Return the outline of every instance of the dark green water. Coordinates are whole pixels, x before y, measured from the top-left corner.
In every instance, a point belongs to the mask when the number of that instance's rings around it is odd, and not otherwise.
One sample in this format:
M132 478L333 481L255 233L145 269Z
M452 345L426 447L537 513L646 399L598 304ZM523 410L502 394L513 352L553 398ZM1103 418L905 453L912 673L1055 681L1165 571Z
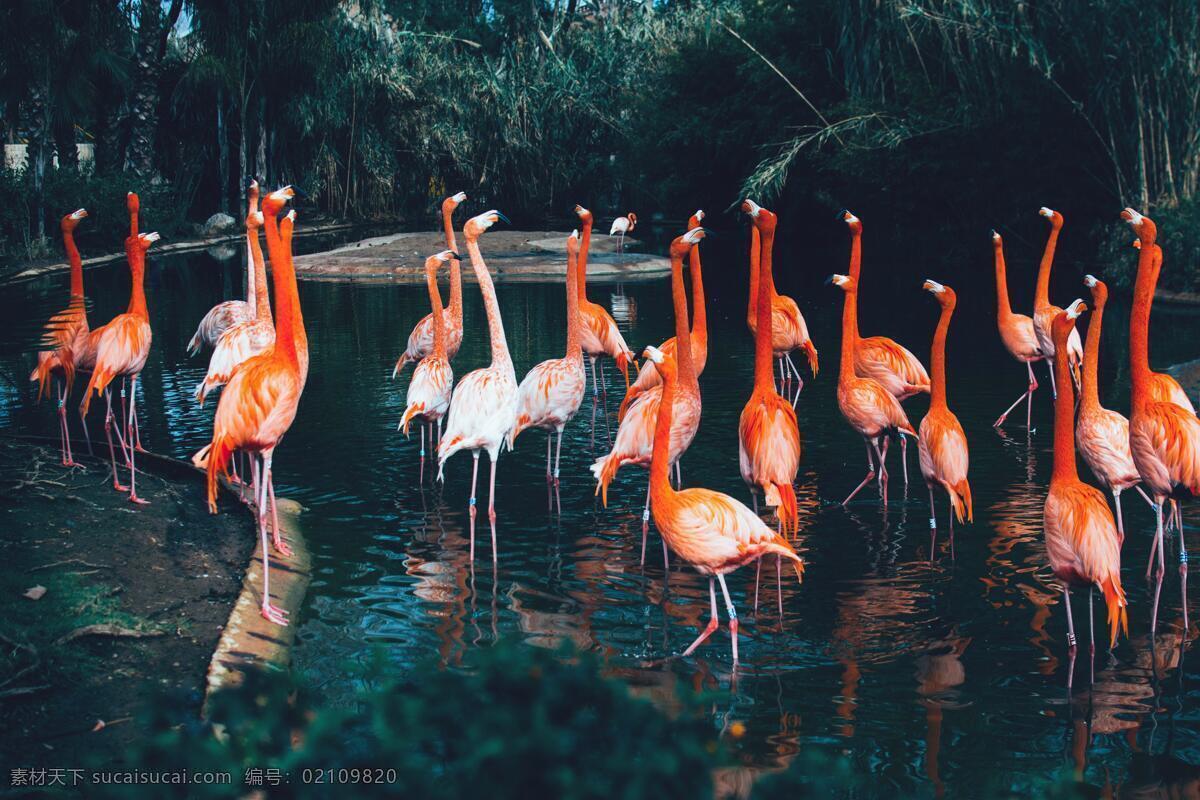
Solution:
M783 231L776 258L779 288L798 298L821 354L823 372L806 384L797 409L805 449L798 484L806 582L784 581L782 621L776 613L772 570L758 616L753 611L753 569L732 576L730 585L742 616L742 666L732 675L726 625L690 659L676 658L707 620L707 582L686 568L638 564L645 471L623 469L605 510L595 502L588 466L595 457L588 407L568 428L563 449L562 516L548 513L541 432L526 433L501 460L498 495L500 558L493 571L484 522L474 570L467 557L470 457L460 454L447 465L445 486L418 485L418 443L395 432L407 381L388 378L413 322L428 310L424 287L303 283L300 290L312 354L311 373L295 424L275 457L278 489L307 507L302 524L315 556L315 580L300 615L296 666L333 698L349 691L352 669L381 647L399 672L434 656L454 665L466 651L509 636L546 648L567 641L604 653L612 670L664 699L678 682L726 690L712 709L713 725L746 724L737 745L748 765L777 768L805 747L847 753L882 784L926 794L969 795L984 782L1028 789L1065 767L1079 769L1089 784L1151 785L1169 772L1188 778L1200 762L1200 723L1194 659L1181 629L1177 578L1166 579L1159 639L1151 650L1144 569L1153 517L1135 494L1127 495L1124 577L1131 604L1131 638L1096 658L1096 689L1087 692L1087 656L1078 658L1074 698L1066 694L1065 624L1060 595L1045 566L1040 519L1051 464L1049 392L1038 392L1033 436L1017 425L1000 435L989 424L1024 389L1024 369L1003 352L995 332L990 240L951 264L896 255L888 242L865 235L862 313L863 333L891 335L926 360L938 306L919 286L925 276L953 285L961 299L950 342L950 401L969 437L976 523L959 529L954 560L943 542L930 553L927 496L912 452L907 498L895 460L888 513L869 490L847 510L837 504L863 475L862 443L841 419L834 401L842 292L821 284L826 274L845 270L845 230L831 222L815 231ZM144 377L143 437L148 448L185 457L208 441L213 406L197 409L190 392L206 368L206 358L187 359L184 347L201 315L217 300L237 296L242 255L222 263L207 255L153 257L146 280L155 341ZM737 471L736 421L751 385L752 342L744 325L746 269L740 230L703 244L711 331L701 431L683 461L684 482L749 499ZM33 404L29 334L63 302L66 277L0 290L7 325L0 390L0 425L21 431L53 433L52 408ZM500 285L499 298L517 372L563 351L565 313L562 285ZM626 285L638 313L624 334L635 350L672 334L668 282ZM1127 411L1126 307L1119 297L1109 309L1101 366L1103 400ZM1155 311L1152 360L1159 366L1200 356L1197 316L1164 308ZM86 272L93 325L125 309L129 276L123 263ZM466 288L466 339L453 367L459 376L487 362L488 342L478 291ZM1014 303L1030 303L1037 252L1013 246L1008 255ZM1053 298L1062 305L1085 293L1080 271L1064 264L1055 276ZM928 404L920 397L905 405L915 425ZM611 410L620 400L619 377L609 368ZM592 285L591 297L608 305L611 286ZM1087 618L1082 593L1075 606L1077 624ZM301 250L319 249L328 242L296 240ZM1031 223L1027 240L1040 243L1041 230Z

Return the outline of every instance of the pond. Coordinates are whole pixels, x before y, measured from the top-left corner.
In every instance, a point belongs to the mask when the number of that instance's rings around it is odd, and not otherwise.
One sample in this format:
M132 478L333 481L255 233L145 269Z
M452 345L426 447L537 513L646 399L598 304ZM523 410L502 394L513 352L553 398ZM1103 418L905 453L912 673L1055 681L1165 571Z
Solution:
M845 271L849 237L833 220L802 231L782 225L775 263L779 288L798 299L821 354L822 372L807 380L797 407L804 448L799 482L799 548L808 562L804 584L785 580L779 619L772 570L756 615L752 567L729 581L742 617L741 666L733 673L724 614L721 631L689 658L677 658L707 619L707 582L689 569L639 559L644 470L622 469L605 510L597 501L588 467L604 447L603 422L594 437L588 405L568 428L563 448L561 514L548 511L542 433L528 431L502 459L498 483L499 561L493 570L483 518L476 564L467 558L470 457L452 458L442 486L419 482L419 442L396 432L408 378L389 378L411 326L428 308L422 285L300 284L312 358L311 373L295 424L275 456L278 490L306 507L302 525L314 555L314 581L298 620L297 669L329 697L349 695L354 669L380 648L400 672L435 657L454 666L468 650L512 636L539 648L567 642L602 653L613 671L664 700L678 683L717 690L712 725L745 724L735 745L747 765L778 768L805 747L846 754L885 786L923 794L969 794L983 782L1027 790L1067 766L1091 784L1152 782L1165 773L1193 775L1200 760L1200 703L1173 570L1164 588L1159 637L1151 646L1145 565L1154 518L1135 494L1127 495L1124 581L1130 599L1130 638L1096 657L1095 691L1087 691L1087 654L1079 654L1073 698L1066 691L1066 632L1060 594L1046 566L1040 520L1051 464L1051 402L1042 366L1031 434L1018 424L998 433L990 423L1024 388L1024 369L1006 355L996 335L990 238L954 261L912 255L866 225L861 305L862 331L895 337L926 361L938 306L919 286L926 276L952 285L961 299L949 340L949 398L969 437L976 522L958 528L953 558L944 540L930 553L927 496L912 452L907 493L895 459L887 513L869 489L846 509L838 504L862 476L862 444L839 415L835 399L842 292L822 284L828 273ZM214 404L198 409L191 396L208 359L186 357L185 344L208 307L239 292L241 255L221 261L205 253L156 258L151 251L146 282L155 340L144 376L143 437L148 448L185 458L208 441ZM729 221L702 245L711 330L700 433L683 460L684 484L721 490L748 502L737 468L737 419L752 387L752 340L745 326L745 230ZM28 376L32 332L64 300L65 275L0 289L0 307L9 323L0 364L8 378L0 389L0 425L23 432L54 433L52 408L36 405ZM564 350L565 313L562 283L499 285L497 289L517 373ZM589 285L590 297L609 306L611 293L622 290L636 308L624 334L635 350L673 334L668 280L622 286ZM1102 401L1128 411L1127 299L1110 304L1101 359ZM1154 312L1151 361L1160 367L1200 356L1194 313L1161 307ZM87 271L92 321L105 321L127 304L128 272L123 263ZM488 361L486 326L477 288L466 285L465 340L453 367L459 376ZM1014 305L1028 306L1043 232L1033 214L1024 247L1010 246L1008 258ZM1061 264L1051 294L1062 306L1084 293L1081 268ZM614 413L624 386L609 365L607 408ZM915 426L928 406L924 396L905 403ZM296 239L301 251L327 248L329 240Z

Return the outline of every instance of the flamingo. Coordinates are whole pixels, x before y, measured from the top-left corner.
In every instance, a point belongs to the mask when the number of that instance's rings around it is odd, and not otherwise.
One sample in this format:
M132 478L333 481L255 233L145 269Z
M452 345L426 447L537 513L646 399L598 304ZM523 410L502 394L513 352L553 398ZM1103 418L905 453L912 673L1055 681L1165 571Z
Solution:
M236 367L250 357L261 352L274 343L275 332L267 286L266 269L257 233L264 223L263 214L258 211L259 185L253 179L247 187L248 212L246 219L247 251L248 268L251 274L251 289L247 296L253 299L255 317L251 320L236 323L226 329L217 340L206 375L194 392L197 400L202 406L208 393L227 383Z
M619 216L615 218L610 228L608 236L618 235L618 252L623 254L623 244L625 236L629 233L633 231L637 223L637 218L636 214L632 212L628 212L626 216Z
M586 293L587 259L590 245L593 217L591 211L577 204L574 210L581 220L582 236L578 266L579 277L578 286L581 319L583 323L581 343L583 352L588 355L591 366L594 402L598 392L606 397L607 393L603 380L603 364L599 368L599 381L597 377L597 359L604 355L612 356L624 376L627 390L630 384L627 367L635 359L611 315L600 305L588 301Z
M496 540L495 484L497 462L501 448L515 422L517 407L518 387L506 340L493 282L478 247L478 238L498 220L509 221L496 210L490 210L468 220L463 231L468 251L484 302L490 336L492 360L490 366L470 372L461 379L454 391L445 432L438 449L439 469L438 479L443 480L444 463L459 450L470 450L474 460L469 508L471 520L470 556L474 559L474 522L476 515L476 488L480 452L486 449L491 463L488 513L491 526L493 562L497 561Z
M449 318L443 320L446 337L446 358L451 361L458 353L463 337L462 282L460 260L455 257L450 261L450 295ZM422 318L413 328L407 341L406 349L397 361L392 374L393 379L403 370L408 362L416 363L433 352L435 327L432 313ZM442 204L442 219L447 249L457 256L458 249L452 222L453 213L467 198L466 192L459 192L445 199Z
M187 347L189 356L196 356L204 345L215 348L224 332L235 325L254 321L258 313L257 292L259 291L255 284L254 266L248 252L246 275L246 299L223 301L212 307L202 318L193 336L189 341ZM248 200L252 191L257 198L258 190L258 183L251 178L247 185ZM198 390L197 397L202 400ZM136 235L136 228L131 232ZM257 206L256 198L253 205Z
M214 421L212 442L193 459L207 471L207 498L210 513L217 513L218 476L225 473L231 456L237 450L251 453L255 481L256 507L263 562L263 586L260 612L265 619L280 626L288 626L287 613L271 602L269 582L271 545L284 557L292 555L279 530L273 483L273 453L295 419L303 387L298 343L303 336L304 324L292 261L285 257L272 262L272 276L276 300L275 341L273 345L239 365L220 396ZM276 219L285 204L295 196L295 191L289 185L264 197L262 212L268 248L272 255L283 250ZM266 521L268 502L272 519L272 543L268 542Z
M1084 281L1091 291L1093 315L1087 332L1084 357L1082 386L1075 431L1076 446L1096 478L1112 494L1116 510L1117 531L1122 542L1124 538L1123 519L1120 498L1123 489L1138 488L1140 478L1130 450L1129 437L1129 422L1121 413L1101 407L1098 390L1098 360L1103 316L1108 296L1107 286L1092 275L1086 275ZM1153 505L1147 495L1145 499Z
M701 398L693 360L688 323L687 300L683 286L682 259L706 234L704 227L697 227L676 238L669 247L672 273L672 291L676 330L679 390L672 395L677 406L671 416L673 423L670 442L671 465L676 466L680 458L690 445L698 429L701 413ZM594 462L591 469L598 481L597 490L607 507L607 490L621 466L631 463L649 468L654 445L655 420L659 417L664 390L661 385L648 391L630 406L624 419L620 424L611 451ZM643 517L642 560L643 564L650 516L651 488L648 484Z
M132 280L130 302L127 311L91 333L95 340L95 361L80 412L86 417L93 393L103 393L106 401L105 429L112 463L114 489L129 492L130 502L146 504L136 493L135 437L136 433L136 390L138 377L148 358L152 337L144 290L145 253L152 244L160 238L156 232L129 237L126 246ZM130 472L130 484L128 488L119 483L111 432L113 425L110 384L117 377L130 379L132 394L123 436L118 425L117 435Z
M1156 519L1156 532L1151 557L1157 548L1159 585L1165 573L1163 534L1163 502L1181 488L1200 495L1200 419L1172 403L1154 399L1151 394L1151 374L1148 357L1149 316L1162 259L1155 259L1153 247L1157 234L1155 222L1128 207L1121 215L1134 229L1141 243L1130 324L1130 354L1132 399L1129 427L1130 450L1142 484L1154 503ZM1187 626L1186 580L1187 576L1187 550L1180 518L1180 535L1179 566L1185 630ZM1157 624L1157 591L1152 618L1152 634Z
M801 348L806 355L813 377L817 375L819 367L818 353L810 338L805 320L794 300L776 292L772 274L768 280L772 306L772 345L774 358L778 359L781 385L790 381L793 375L798 383L797 393L803 386L801 375L791 358L791 352ZM757 300L760 277L761 234L756 226L751 225L750 263L750 282L747 323L752 335L757 331ZM740 208L754 220L765 209L746 198Z
M62 217L60 225L65 249L70 266L70 291L68 307L54 315L46 325L46 340L52 349L39 352L37 365L29 379L38 383L38 400L49 393L51 382L57 385L59 427L63 466L72 467L77 466L72 454L65 405L70 393L78 366L83 361L94 362L94 358L86 358L90 338L84 294L81 256L74 240L74 230L82 220L88 216L86 209L81 208ZM86 420L80 419L87 437Z
M405 410L399 425L407 437L412 420L420 419L424 424L421 430L421 448L420 452L422 481L426 452L425 440L427 427L431 449L434 442L434 425L440 431L446 413L450 405L453 383L453 371L449 361L447 346L447 329L437 279L438 265L454 260L455 252L447 250L427 258L425 262L426 281L432 309L432 319L433 347L431 352L418 363L408 387Z
M715 582L719 582L729 615L733 663L738 663L738 619L724 576L742 566L771 554L792 560L798 580L803 580L804 562L785 538L771 529L749 508L726 494L702 488L674 491L667 476L675 460L673 423L677 392L684 391L679 366L651 345L644 353L663 373L661 412L656 415L650 471L650 484L654 520L667 546L699 572L709 578L711 617L707 626L682 655L688 656L718 628L718 618ZM685 348L682 360L685 364L689 359ZM681 287L675 294L683 297Z
M1061 359L1055 361L1055 379L1058 384L1055 404L1054 459L1052 476L1043 511L1046 552L1053 573L1061 582L1068 623L1068 644L1071 661L1067 683L1070 688L1076 642L1070 600L1070 589L1087 587L1089 591L1090 652L1094 655L1094 634L1092 618L1093 586L1102 589L1107 607L1111 649L1121 628L1128 635L1126 600L1120 577L1120 539L1112 514L1102 493L1079 479L1075 460L1073 382L1068 361ZM1076 300L1067 311L1060 311L1050 325L1054 346L1069 352L1069 339L1077 318L1086 308L1081 300Z
M1195 408L1187 394L1175 378L1169 374L1151 371L1148 385L1151 399L1160 402L1169 402L1179 406L1191 414L1195 414ZM1153 248L1154 258L1154 268L1156 275L1161 268L1163 257L1161 247L1155 243ZM1134 239L1134 246L1140 250L1141 241Z
M1063 216L1058 212L1043 206L1038 212L1050 221L1050 231L1039 267L1035 295L1033 320L1039 347L1048 362L1048 368L1051 372L1053 393L1057 397L1057 388L1053 379L1055 352L1050 329L1053 321L1062 309L1050 303L1048 295L1051 270L1058 237L1064 222ZM1081 340L1077 330L1072 329L1067 349L1073 383L1079 385L1078 370L1084 354Z
M706 302L699 248L693 247L689 255L689 269L691 273L692 299L692 318L691 339L694 366L698 377L703 372L707 362L708 348ZM618 421L623 420L629 406L649 389L661 384L661 375L652 365L643 364L639 370L636 378L627 391L618 412ZM672 336L660 345L659 349L670 358L675 358L677 339ZM702 210L698 210L688 219L687 230L699 228L705 215Z
M923 285L924 290L931 292L941 308L940 314L931 349L931 396L929 410L919 426L918 439L920 468L929 491L931 537L936 536L937 525L934 498L934 486L940 486L946 490L950 504L949 518L951 551L953 555L953 529L955 517L960 523L973 521L973 505L971 491L967 476L969 462L968 445L964 431L956 415L949 409L946 398L945 349L950 322L956 306L956 294L951 288L928 278Z
M563 358L546 360L531 368L519 385L516 421L509 434L508 447L512 451L516 437L526 428L539 428L558 434L552 472L550 450L552 437L548 433L547 444L546 478L557 490L559 482L559 465L563 430L581 406L586 386L586 373L583 364L580 330L579 298L577 289L579 238L578 231L574 231L567 241L568 260L566 290L567 320L566 352Z
M754 229L760 236L762 253L759 270L757 309L758 318L755 328L754 389L739 419L739 465L742 478L749 488L757 511L757 489L762 491L767 505L776 509L780 530L785 534L796 529L798 518L794 484L801 457L801 441L794 407L775 390L772 355L772 248L777 222L777 215L763 208L752 217Z
M892 431L917 438L917 432L913 429L896 397L874 378L863 377L856 373L856 348L861 342L856 338L857 324L857 280L851 276L834 274L826 281L838 285L845 293L842 327L841 359L837 394L840 411L852 428L862 436L867 447L868 473L861 483L849 494L841 505L846 506L852 498L876 476L877 463L880 495L886 507L888 474L885 463L888 441L887 437Z
M997 323L1002 342L1011 355L1018 361L1026 364L1029 378L1028 389L994 422L993 427L1000 428L1011 411L1024 400L1027 406L1027 428L1031 428L1031 411L1033 394L1038 386L1031 364L1046 358L1038 342L1033 319L1029 316L1013 313L1009 299L1003 243L1000 234L992 230L997 294Z

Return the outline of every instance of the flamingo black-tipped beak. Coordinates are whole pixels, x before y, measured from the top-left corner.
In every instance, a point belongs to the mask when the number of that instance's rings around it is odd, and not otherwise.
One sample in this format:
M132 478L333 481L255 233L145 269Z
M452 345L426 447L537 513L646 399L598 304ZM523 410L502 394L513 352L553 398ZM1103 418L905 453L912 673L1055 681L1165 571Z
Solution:
M835 276L831 274L825 279L824 284L826 286L834 284Z
M307 199L309 195L300 186L293 185L292 187L294 194L294 199Z
M512 225L511 221L502 213L498 211L493 212L499 220L509 225Z

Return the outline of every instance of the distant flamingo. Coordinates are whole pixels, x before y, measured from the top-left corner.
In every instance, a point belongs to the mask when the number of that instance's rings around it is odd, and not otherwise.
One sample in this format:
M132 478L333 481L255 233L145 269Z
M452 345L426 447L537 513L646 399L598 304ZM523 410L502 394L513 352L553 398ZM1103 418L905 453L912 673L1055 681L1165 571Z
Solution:
M1173 403L1154 400L1151 394L1151 374L1148 355L1149 317L1162 259L1154 258L1154 248L1157 231L1154 221L1127 207L1121 217L1131 224L1141 243L1130 323L1130 352L1132 401L1129 428L1131 453L1143 487L1155 502L1156 530L1151 559L1157 549L1160 584L1165 571L1163 503L1179 489L1185 489L1194 495L1200 494L1200 419ZM1179 567L1184 615L1184 628L1187 629L1187 553L1184 533L1180 519ZM1157 590L1152 615L1152 634L1157 624Z
M803 385L803 380L790 355L796 349L803 349L814 378L819 370L818 353L809 335L806 322L794 300L776 291L773 275L770 275L768 288L772 305L772 327L771 331L773 355L779 361L780 385L790 382L794 376L798 385L797 392ZM750 284L747 317L747 323L753 335L757 330L757 302L761 254L760 233L757 227L752 224L750 250ZM753 219L764 209L753 201L745 199L740 208Z
M879 381L856 374L857 318L857 282L853 277L835 274L828 280L845 291L842 326L841 360L837 393L839 408L843 416L853 429L862 436L867 447L868 473L861 483L847 496L841 505L846 506L859 491L878 475L880 496L886 507L888 474L885 465L888 440L887 436L894 432L916 438L918 434L912 427L898 401Z
M448 358L446 343L448 338L437 278L439 265L452 260L456 254L450 249L427 258L425 262L426 281L432 309L433 350L418 363L408 387L405 410L400 425L407 437L412 420L418 419L424 423L420 431L421 441L420 457L422 481L426 452L426 434L428 430L431 451L434 446L434 426L440 432L445 415L450 406L453 384L453 371Z
M693 247L689 255L689 270L691 274L692 300L692 315L691 340L694 366L697 375L702 374L706 365L708 352L708 335L705 294L699 248ZM618 421L623 420L629 406L649 389L661 384L660 372L651 365L643 363L639 369L637 377L627 391L618 412ZM676 337L672 336L660 345L659 349L669 358L675 358L677 341ZM705 213L699 209L688 219L687 230L699 228Z
M1003 243L1000 234L992 230L997 294L997 321L1001 340L1011 355L1018 361L1026 364L1029 378L1028 389L994 422L993 427L1001 427L1010 412L1024 400L1027 406L1027 428L1031 428L1031 411L1033 394L1038 386L1031 363L1044 359L1044 355L1040 347L1032 318L1025 315L1013 313L1009 299Z
M1192 414L1196 413L1193 403L1176 379L1169 374L1151 371L1148 387L1151 399L1160 402L1168 402L1179 406ZM1153 246L1155 275L1160 272L1163 261L1162 248L1156 244ZM1135 239L1134 246L1140 250L1141 241Z
M451 361L457 354L463 338L462 284L460 259L454 257L450 263L450 298L449 317L445 320L446 342L446 358ZM433 352L434 329L433 316L429 314L422 318L414 327L409 336L406 349L395 365L392 375L393 379L403 370L408 362L416 363ZM446 247L457 255L458 250L452 222L453 213L468 197L463 191L444 199L442 206L442 215Z
M85 355L89 346L89 330L84 293L81 256L74 240L74 231L80 221L89 215L86 209L81 208L62 218L60 225L64 244L70 266L70 291L68 307L54 315L46 325L45 341L54 349L38 352L38 365L30 375L30 380L38 382L38 400L48 394L52 381L57 387L62 466L77 466L72 454L65 405L71 391L79 361L94 362L94 357L88 359ZM87 437L86 421L80 418Z
M577 204L575 212L581 220L582 236L579 259L579 297L581 318L583 322L581 343L583 352L590 358L592 375L593 395L599 393L606 397L607 392L603 380L603 362L599 367L599 380L597 376L597 359L604 355L612 356L624 376L627 389L629 385L628 368L634 357L611 316L603 307L587 300L586 289L587 259L590 246L593 216L589 210Z
M669 248L672 273L672 291L676 331L679 390L673 394L675 407L671 416L673 422L670 441L670 464L675 467L695 437L701 418L701 400L691 347L686 294L683 286L682 259L705 235L705 228L695 228L674 240ZM597 490L607 506L607 490L622 465L631 464L649 467L654 445L655 421L660 413L663 391L661 385L649 390L630 406L618 429L611 451L594 462L591 469L598 481ZM643 563L650 515L651 490L648 486L643 517L643 535L642 558Z
M132 277L131 298L127 311L91 333L96 337L95 360L91 377L83 400L81 414L86 416L93 393L103 393L106 401L105 429L108 440L112 465L114 490L129 492L129 500L140 505L147 503L136 494L135 438L136 434L136 395L137 379L148 358L152 337L144 290L145 252L160 236L156 233L138 235L127 240L126 247ZM111 432L113 425L110 384L117 377L130 379L131 399L123 437L119 424L116 432L130 472L131 481L128 488L119 483Z
M511 451L518 435L527 428L540 428L548 431L547 444L546 479L557 489L559 482L559 459L561 454L562 434L566 425L577 413L582 403L586 386L586 373L583 364L580 330L579 298L577 290L579 238L576 230L567 240L567 260L566 302L567 310L566 352L563 358L546 360L531 368L519 385L516 421L509 435L508 446ZM557 443L552 471L551 466L551 433L557 433Z
M1073 382L1068 361L1060 359L1055 362L1055 379L1058 384L1055 404L1054 463L1050 485L1043 510L1046 552L1053 574L1061 581L1068 622L1068 644L1073 669L1076 640L1070 603L1070 589L1087 587L1089 591L1090 652L1094 655L1094 640L1092 607L1093 587L1099 587L1104 594L1110 631L1110 647L1114 646L1120 628L1128 635L1126 600L1120 577L1120 538L1111 512L1102 493L1079 479L1075 460ZM1055 347L1068 352L1070 334L1080 313L1087 309L1081 301L1075 301L1067 312L1061 311L1050 325ZM1072 683L1070 670L1068 677L1068 688Z
M609 236L618 235L618 253L623 253L623 245L625 236L629 233L633 231L637 223L637 217L635 213L630 212L626 215L616 217L610 227Z
M923 285L924 290L931 292L941 308L941 312L931 348L931 364L932 374L930 408L919 427L918 439L920 467L929 491L931 539L936 536L937 527L934 500L934 486L946 489L950 503L949 523L951 550L953 555L954 518L960 523L973 521L973 507L971 491L967 476L969 460L967 439L959 420L948 408L946 382L945 349L950 322L956 306L956 294L951 288L932 280L926 280Z
M776 509L781 531L786 535L796 529L798 518L794 484L800 463L801 443L795 411L791 403L779 395L775 387L772 356L772 247L777 221L775 213L760 208L752 218L753 226L760 236L762 252L759 269L753 391L738 420L740 476L750 489L757 510L757 490L763 491L766 505Z
M1129 422L1121 413L1101 407L1098 390L1098 360L1103 317L1108 295L1106 284L1091 275L1086 275L1084 281L1091 291L1093 314L1087 333L1083 366L1082 387L1075 432L1076 446L1094 475L1112 495L1114 500L1118 533L1122 543L1124 538L1123 519L1120 498L1122 491L1129 488L1139 488L1140 477L1130 452L1129 433Z
M1050 330L1053 320L1062 309L1050 303L1048 294L1051 271L1058 237L1064 222L1063 215L1043 206L1038 212L1050 221L1050 231L1039 267L1035 295L1033 320L1040 350L1045 355L1052 377L1052 387L1057 397L1057 389L1054 385L1053 376L1053 365L1056 354ZM1078 331L1073 328L1068 343L1068 355L1072 378L1075 386L1079 385L1079 367L1083 357L1083 347Z
M708 625L682 655L688 656L717 629L719 623L714 581L720 583L729 616L733 662L738 663L738 625L737 614L727 588L724 576L742 566L772 554L793 560L798 581L803 579L804 563L787 540L771 529L750 509L730 496L707 489L694 488L676 492L671 486L668 476L673 462L673 418L676 407L676 393L681 390L679 368L656 348L648 347L644 354L663 371L662 407L655 421L650 476L650 487L654 521L667 546L709 580L711 615Z
M492 279L478 247L478 238L498 220L508 221L498 211L490 210L467 221L463 231L466 244L483 299L488 322L492 360L490 366L470 372L460 380L453 393L445 433L439 444L439 481L443 478L444 463L459 450L470 450L474 460L469 508L471 521L470 555L474 558L474 523L476 515L476 487L480 452L486 449L491 463L488 513L491 526L493 561L497 561L496 538L495 486L497 463L500 451L516 419L518 387Z
M226 300L212 307L202 318L193 336L189 341L187 348L190 356L195 356L203 346L216 347L223 333L235 325L254 321L257 314L257 288L255 284L254 265L248 252L246 274L246 300ZM254 206L257 207L258 184L251 178L247 185L248 200L251 192L255 194ZM202 400L198 392L197 397Z
M195 389L196 398L202 406L209 392L227 383L236 367L252 356L261 352L274 343L275 332L267 286L266 269L257 233L264 223L263 215L258 210L259 184L252 180L247 188L248 213L246 218L247 254L248 265L251 275L251 290L249 296L254 299L254 319L247 321L239 322L227 328L217 340L205 378Z
M276 335L274 345L244 362L237 368L220 396L214 422L212 443L192 459L207 470L207 494L210 513L217 513L218 476L224 473L234 451L251 452L255 478L256 508L262 553L263 588L260 610L263 617L280 626L288 625L286 613L271 602L269 583L271 546L284 557L291 555L291 550L283 540L278 523L273 482L273 453L295 419L303 387L297 342L303 333L304 325L293 265L289 258L281 258L271 265L276 304ZM283 247L276 219L285 204L296 195L290 186L268 194L263 202L263 213L268 248L272 254L282 251ZM272 521L272 542L268 542L266 521L269 504Z

